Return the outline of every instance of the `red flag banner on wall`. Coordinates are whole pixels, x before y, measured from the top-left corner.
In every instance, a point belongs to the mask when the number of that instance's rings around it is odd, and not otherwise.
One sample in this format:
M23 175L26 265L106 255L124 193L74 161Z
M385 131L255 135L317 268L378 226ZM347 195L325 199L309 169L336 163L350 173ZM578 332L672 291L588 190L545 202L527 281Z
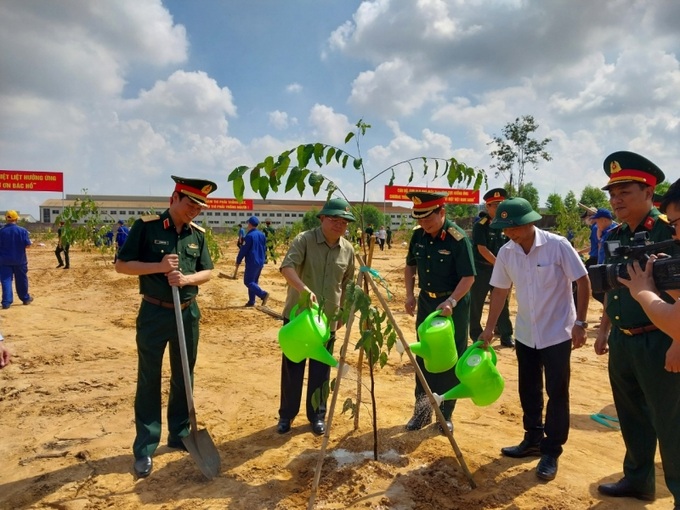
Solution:
M63 192L63 172L24 171L12 170L0 170L0 191L40 191Z
M384 199L394 201L410 201L406 194L410 192L446 192L448 195L446 199L446 203L457 204L479 204L480 200L480 190L443 188L432 188L401 186L390 186L386 185L385 190Z
M253 210L253 199L245 199L241 202L234 198L230 199L216 198L207 198L206 203L209 209L214 210L246 210L248 211Z

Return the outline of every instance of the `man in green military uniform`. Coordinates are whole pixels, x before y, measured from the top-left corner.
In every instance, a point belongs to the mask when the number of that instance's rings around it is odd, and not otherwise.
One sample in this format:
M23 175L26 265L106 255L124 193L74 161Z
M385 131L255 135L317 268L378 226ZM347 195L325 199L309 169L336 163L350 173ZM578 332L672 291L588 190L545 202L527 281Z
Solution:
M176 184L170 200L170 207L160 215L150 215L137 220L132 226L127 240L119 253L115 268L120 273L139 276L140 291L142 298L137 320L138 379L134 406L135 414L136 437L133 446L135 473L139 478L149 476L153 465L151 457L159 444L161 435L161 366L166 344L170 345L171 376L167 415L168 419L168 447L185 449L181 439L189 434L189 420L171 286L179 287L183 322L192 379L197 352L200 313L196 300L198 286L210 280L213 265L206 243L203 229L192 222L205 206L207 195L217 188L214 182L171 176Z
M672 339L651 322L639 303L631 295L626 286L607 291L605 299L605 311L595 344L595 352L600 355L609 352L609 375L615 404L626 449L623 465L623 478L617 482L601 484L598 488L599 492L608 496L629 497L650 501L655 499L655 454L658 441L666 483L675 500L675 509L680 508L680 399L680 374L664 370L666 352L672 344ZM610 180L603 189L609 190L611 206L621 224L610 232L606 242L608 248L605 260L606 264L631 262L626 255L612 252L611 248L616 242L623 246L631 246L635 234L646 233L650 242L666 241L672 237L673 230L666 220L653 205L654 187L663 181L665 175L654 163L635 153L620 150L610 155L604 160L604 169ZM669 255L677 255L677 249L667 250ZM670 301L665 292L661 297Z
M406 294L405 311L413 316L417 306L416 329L435 310L440 309L443 316L452 316L455 326L455 345L460 354L466 349L468 333L470 299L468 293L476 276L470 240L463 230L447 218L444 207L446 193L412 192L406 194L413 202L412 217L418 221L419 226L413 233L409 247L404 270ZM414 414L406 425L407 430L417 430L432 421L432 410L420 380L416 378ZM426 370L423 359L417 355L416 360L431 390L440 394L446 392L458 383L454 368L442 373L431 373ZM449 428L453 430L451 416L455 406L455 399L442 402L442 412ZM420 291L417 298L414 293L416 274Z
M492 288L489 284L498 251L508 240L501 229L490 228L491 221L495 218L497 206L507 197L507 191L502 188L495 188L488 191L483 197L488 215L483 217L473 225L472 232L473 253L475 258L476 276L470 292L470 336L475 342L482 332L481 319L485 300ZM502 346L509 347L514 347L513 334L513 329L509 314L508 300L506 300L497 324Z

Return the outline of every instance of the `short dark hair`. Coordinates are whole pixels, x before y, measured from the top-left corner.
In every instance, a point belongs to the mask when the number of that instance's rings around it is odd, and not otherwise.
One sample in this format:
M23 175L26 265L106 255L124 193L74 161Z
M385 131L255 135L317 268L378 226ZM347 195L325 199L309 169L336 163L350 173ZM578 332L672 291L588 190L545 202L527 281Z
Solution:
M667 208L671 204L673 204L680 207L680 178L671 185L667 191L662 197L660 208L661 212L665 213Z

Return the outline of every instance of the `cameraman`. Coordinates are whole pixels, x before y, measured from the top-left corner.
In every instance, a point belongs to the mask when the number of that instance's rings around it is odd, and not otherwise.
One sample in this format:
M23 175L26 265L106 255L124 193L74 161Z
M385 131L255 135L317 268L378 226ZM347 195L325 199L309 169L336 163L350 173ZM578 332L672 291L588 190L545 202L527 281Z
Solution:
M609 352L609 375L614 400L626 449L623 465L624 477L617 482L598 485L598 492L613 497L631 497L648 501L655 500L655 453L658 440L666 484L675 499L676 509L680 504L680 436L677 429L680 418L680 374L664 370L667 354L674 341L652 321L640 304L634 298L627 287L610 289L605 296L605 311L595 344L595 352L600 355ZM609 191L611 207L622 224L609 233L607 241L618 241L621 246L631 246L635 233L646 232L651 242L665 241L672 237L673 230L652 203L654 187L664 179L664 174L654 163L635 153L621 151L609 155L604 162L604 170L610 178L604 189ZM606 264L629 262L624 255L607 253Z
M629 280L619 278L619 281L629 289L632 297L638 301L651 321L674 340L666 354L664 369L670 372L680 372L680 322L678 318L680 314L680 290L670 290L666 292L675 300L673 304L668 303L661 298L653 279L653 264L657 257L653 254L643 270L637 261L627 268L631 279ZM668 214L668 223L674 230L673 239L680 240L676 225L680 220L680 179L673 183L661 200L661 211Z

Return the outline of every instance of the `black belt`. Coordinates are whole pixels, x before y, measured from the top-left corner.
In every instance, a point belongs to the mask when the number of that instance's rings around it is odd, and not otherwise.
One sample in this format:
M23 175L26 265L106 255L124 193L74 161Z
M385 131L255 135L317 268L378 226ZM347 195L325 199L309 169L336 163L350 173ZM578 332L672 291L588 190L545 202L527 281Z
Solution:
M154 305L169 309L174 309L174 303L163 301L143 294L142 299ZM180 306L181 310L186 309L194 300L195 302L195 297L188 300L181 303Z
M421 289L421 293L425 294L431 298L437 298L446 297L450 296L453 292L451 289L451 291L437 292L432 292L424 290Z
M625 328L619 327L620 331L624 333L625 335L630 336L638 335L644 333L655 331L659 329L656 325L652 324L647 325L639 327L631 328Z

